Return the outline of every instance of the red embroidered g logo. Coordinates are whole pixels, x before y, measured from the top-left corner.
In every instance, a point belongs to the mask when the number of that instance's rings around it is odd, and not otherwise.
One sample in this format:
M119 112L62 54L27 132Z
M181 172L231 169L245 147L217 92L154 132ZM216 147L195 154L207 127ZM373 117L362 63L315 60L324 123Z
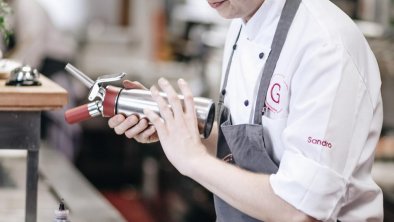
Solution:
M288 105L288 94L289 88L284 76L282 75L276 74L272 77L271 81L267 94L266 105L269 110L274 113L279 113L285 109Z
M272 101L273 101L278 104L280 103L280 97L281 85L279 83L275 83L271 88L271 93L270 91Z

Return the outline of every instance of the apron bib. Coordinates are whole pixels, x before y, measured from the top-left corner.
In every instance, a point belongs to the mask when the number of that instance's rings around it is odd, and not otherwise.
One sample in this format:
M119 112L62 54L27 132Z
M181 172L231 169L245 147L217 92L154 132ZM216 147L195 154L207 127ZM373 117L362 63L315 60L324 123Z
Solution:
M247 124L233 125L231 121L231 115L229 109L223 105L229 73L234 53L237 47L237 43L241 32L241 28L236 39L227 67L218 106L219 108L219 114L217 120L219 123L219 129L217 151L217 157L229 163L234 164L246 170L258 173L273 174L277 172L278 166L266 150L272 150L272 147L267 147L264 141L262 119L264 114L266 94L273 74L292 22L298 10L301 0L287 0L284 7L276 30L271 48L272 49L261 76L260 84L256 100L256 104L254 114L254 124ZM214 194L215 207L217 218L217 222L254 222L258 220L247 215L234 208L215 195Z

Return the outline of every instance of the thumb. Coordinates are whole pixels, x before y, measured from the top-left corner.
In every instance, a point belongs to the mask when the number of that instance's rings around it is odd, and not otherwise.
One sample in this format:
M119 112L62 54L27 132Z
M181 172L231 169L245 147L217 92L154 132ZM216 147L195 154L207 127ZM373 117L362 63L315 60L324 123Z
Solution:
M127 89L148 89L140 83L141 82L136 81L124 80L123 82L123 86Z

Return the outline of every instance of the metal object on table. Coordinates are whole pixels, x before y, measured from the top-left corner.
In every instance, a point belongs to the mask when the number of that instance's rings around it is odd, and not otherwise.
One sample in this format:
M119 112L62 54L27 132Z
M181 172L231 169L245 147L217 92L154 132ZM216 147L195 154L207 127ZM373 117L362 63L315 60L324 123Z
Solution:
M111 86L104 86L104 84L114 82L122 79L126 74L124 73L100 76L96 81L92 80L76 68L70 64L68 64L65 69L72 74L90 89L88 99L93 102L68 110L65 114L66 121L70 123L75 123L101 115L105 117L111 117L117 114L123 114L127 116L136 114L141 118L145 118L144 109L149 109L159 114L160 114L159 108L153 99L150 91L139 89L127 89ZM210 134L213 125L215 113L215 105L211 99L196 97L194 99L199 131L202 137L207 138ZM181 95L178 96L184 106L184 97ZM163 93L159 93L163 98L167 100L167 95ZM94 101L97 97L100 100Z
M40 75L38 71L30 66L24 65L25 66L18 67L11 71L11 73L9 79L6 83L7 86L40 86L41 82L38 80Z

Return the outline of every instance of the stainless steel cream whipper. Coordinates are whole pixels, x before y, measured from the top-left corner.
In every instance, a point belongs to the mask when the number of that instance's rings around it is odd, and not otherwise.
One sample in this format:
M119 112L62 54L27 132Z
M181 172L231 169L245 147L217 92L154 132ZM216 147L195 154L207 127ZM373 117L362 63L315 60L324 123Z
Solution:
M159 109L156 102L152 98L150 90L134 89L126 89L109 85L104 86L104 84L120 80L127 74L124 73L100 76L95 82L71 64L67 64L65 69L90 89L88 98L91 103L85 104L66 111L65 116L66 121L71 124L83 121L100 115L104 117L111 117L117 114L122 114L126 116L135 114L142 118L146 117L142 111L146 108L151 110L160 115ZM210 99L199 97L195 97L194 99L199 131L203 138L207 138L211 132L214 120L215 112L215 103ZM163 98L168 99L165 93L159 93ZM177 95L183 104L183 95Z

